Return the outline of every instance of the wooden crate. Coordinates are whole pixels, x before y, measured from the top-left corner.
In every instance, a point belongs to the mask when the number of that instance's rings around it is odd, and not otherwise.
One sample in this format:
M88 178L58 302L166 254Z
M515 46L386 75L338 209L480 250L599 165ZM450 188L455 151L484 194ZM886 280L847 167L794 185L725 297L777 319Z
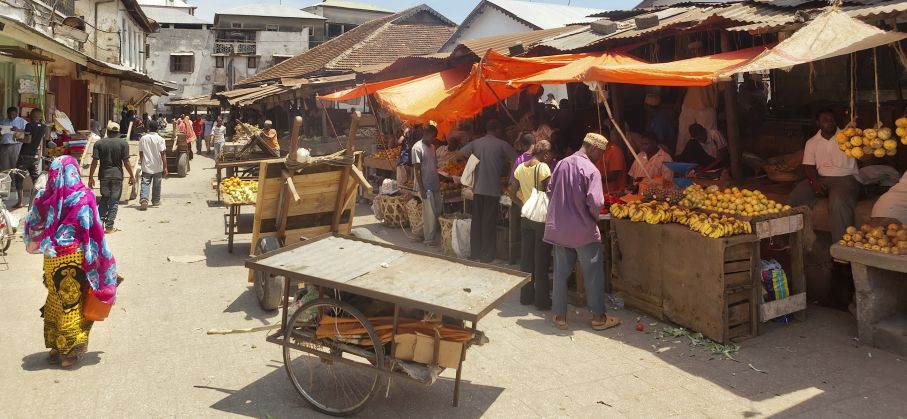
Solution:
M342 166L326 165L319 165L304 169L292 177L297 192L300 198L299 202L294 202L291 197L287 215L286 244L294 243L305 237L311 237L330 232L334 212L334 208L341 182ZM285 166L282 161L265 161L260 163L259 184L252 241L253 245L262 237L276 236L278 206L282 181L282 171ZM347 183L347 189L344 193L346 203L341 217L340 233L348 234L352 227L358 183L352 180Z
M612 242L612 288L624 298L626 304L662 320L667 320L701 333L708 338L724 343L756 335L758 330L758 299L760 295L758 238L754 235L741 235L717 239L706 238L684 226L673 224L652 225L624 220L611 220L612 234L616 237Z

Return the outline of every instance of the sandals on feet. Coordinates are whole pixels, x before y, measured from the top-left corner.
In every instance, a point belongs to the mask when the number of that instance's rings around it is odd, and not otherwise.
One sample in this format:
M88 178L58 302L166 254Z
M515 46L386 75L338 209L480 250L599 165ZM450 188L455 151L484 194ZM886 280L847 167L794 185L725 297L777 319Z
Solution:
M594 316L591 322L591 326L593 330L601 331L612 328L617 326L621 323L620 319L610 316L604 315L601 317Z
M48 363L53 365L58 364L61 362L61 357L58 351L54 349L52 349L49 353L47 360Z
M553 320L554 326L561 330L566 330L568 329L568 325L566 320L566 316L554 316Z

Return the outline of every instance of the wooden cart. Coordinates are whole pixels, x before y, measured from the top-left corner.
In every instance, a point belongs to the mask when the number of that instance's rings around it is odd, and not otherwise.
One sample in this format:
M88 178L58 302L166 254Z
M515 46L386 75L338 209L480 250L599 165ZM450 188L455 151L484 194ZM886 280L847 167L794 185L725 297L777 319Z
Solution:
M443 367L456 368L453 403L457 406L463 361L467 347L480 341L476 323L493 309L507 293L529 281L529 274L342 235L331 234L292 245L248 260L245 265L251 269L285 277L281 329L266 339L282 346L286 371L295 388L315 410L332 415L350 415L362 409L367 401L378 391L383 377L412 380L427 386L433 384ZM392 305L393 317L367 317L351 303L356 296ZM468 329L448 323L443 327L438 324L401 317L401 310L421 310L449 320L470 322ZM418 362L409 345L420 337L407 332L415 329L435 331L434 337L424 334L429 343L421 348L430 355ZM307 297L293 303L290 298L300 282L306 283ZM444 338L453 334L461 338Z
M239 214L239 207L232 206L228 219L230 232L252 233L253 255L267 253L288 244L293 244L306 237L312 237L330 232L349 233L352 227L358 186L370 187L359 169L361 154L354 151L349 144L340 162L327 160L322 163L305 165L295 164L298 133L301 128L302 118L297 116L291 132L291 152L287 158L267 160L259 163L258 191L254 215ZM253 283L262 309L273 310L279 307L283 290L284 277L269 275L263 272L250 271L249 280ZM232 235L229 246L232 252Z
M165 154L167 167L170 174L175 174L180 177L185 177L188 173L190 169L190 163L188 154L190 145L185 141L185 134L175 134L174 138L165 140L166 147Z

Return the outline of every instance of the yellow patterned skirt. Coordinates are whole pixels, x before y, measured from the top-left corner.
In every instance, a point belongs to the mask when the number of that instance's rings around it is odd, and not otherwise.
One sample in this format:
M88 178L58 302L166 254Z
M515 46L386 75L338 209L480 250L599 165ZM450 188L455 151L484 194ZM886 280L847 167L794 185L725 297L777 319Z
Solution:
M87 289L87 283L86 276L82 267L83 255L80 251L54 258L44 257L44 282L48 292L45 304L41 311L44 318L44 325L45 347L56 350L63 356L68 356L73 350L84 352L87 348L89 333L93 322L83 320L82 315L83 291Z

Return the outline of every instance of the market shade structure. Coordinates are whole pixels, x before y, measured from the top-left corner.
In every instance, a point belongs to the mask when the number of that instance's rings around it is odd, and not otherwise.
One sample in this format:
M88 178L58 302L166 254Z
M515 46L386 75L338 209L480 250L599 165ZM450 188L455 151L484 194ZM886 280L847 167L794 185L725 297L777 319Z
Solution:
M321 96L317 96L317 99L338 102L346 101L372 94L379 90L391 87L416 79L416 76L412 76L401 78L371 83L364 83L352 88Z
M588 56L580 58L563 66L550 69L523 78L512 80L493 80L496 82L505 82L510 84L515 87L533 84L564 84L569 83L582 82L586 73L590 68L598 66L618 66L625 65L646 64L647 62L631 56L619 53L606 52L600 55Z
M620 65L616 66L598 65L589 68L582 77L582 81L595 81L607 83L617 83L643 85L672 86L706 86L716 82L721 75L737 73L739 68L749 63L761 54L768 50L770 46L759 46L728 52L663 63Z
M385 108L404 120L425 123L431 121L436 121L441 134L448 132L457 121L473 117L484 109L519 92L521 87L502 83L491 83L492 80L513 80L564 66L584 58L602 56L598 54L581 53L529 58L511 57L489 50L483 59L471 67L461 67L421 78L376 92L375 97ZM622 60L640 61L622 55ZM440 76L452 72L445 77Z
M907 38L907 34L894 31L885 31L853 18L839 10L833 9L818 16L808 24L770 50L766 51L747 64L724 74L785 68L800 64L826 59L876 47L899 41Z

